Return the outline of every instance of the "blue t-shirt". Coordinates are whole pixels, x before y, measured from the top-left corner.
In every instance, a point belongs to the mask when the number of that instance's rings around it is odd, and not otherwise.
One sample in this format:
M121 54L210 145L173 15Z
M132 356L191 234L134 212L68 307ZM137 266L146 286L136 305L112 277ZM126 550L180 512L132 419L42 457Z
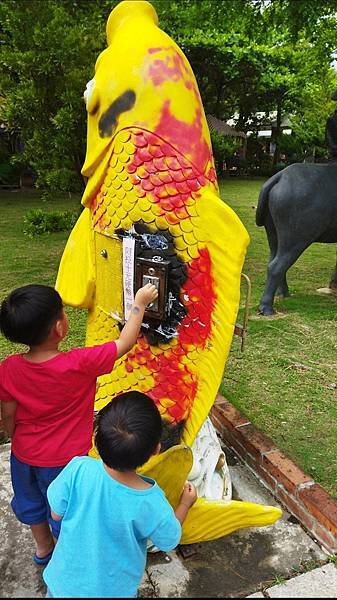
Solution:
M49 486L47 494L52 511L63 517L60 535L51 560L42 575L53 597L135 597L145 569L147 541L149 538L160 550L169 551L176 547L181 537L181 526L163 492L152 479L143 477L153 486L144 490L130 488L116 481L107 473L101 460L97 460L89 457L75 457Z

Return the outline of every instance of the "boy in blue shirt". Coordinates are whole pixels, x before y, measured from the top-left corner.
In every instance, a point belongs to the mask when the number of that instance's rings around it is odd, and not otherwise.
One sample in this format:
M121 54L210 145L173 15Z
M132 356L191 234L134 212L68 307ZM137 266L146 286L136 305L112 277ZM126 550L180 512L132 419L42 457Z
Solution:
M62 520L60 536L52 557L43 575L48 588L49 597L101 598L108 597L135 597L145 569L147 543L148 539L161 550L170 551L178 545L181 535L181 525L197 496L193 484L185 483L179 506L174 513L163 492L152 479L138 475L136 470L148 460L151 455L159 453L162 428L160 413L151 399L142 393L132 391L119 395L98 413L95 443L102 460L96 460L87 456L74 458L51 484L47 493L53 519Z

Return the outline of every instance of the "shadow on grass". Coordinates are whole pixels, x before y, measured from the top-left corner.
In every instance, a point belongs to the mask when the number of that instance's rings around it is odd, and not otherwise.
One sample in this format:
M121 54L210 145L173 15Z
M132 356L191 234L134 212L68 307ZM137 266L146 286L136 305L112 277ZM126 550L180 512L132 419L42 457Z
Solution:
M259 305L255 303L251 305L249 312L251 318L250 323L260 324L277 321L278 325L282 326L282 321L284 318L284 327L287 327L288 317L291 319L295 316L301 317L305 320L324 321L335 321L337 317L336 311L337 307L337 295L325 295L314 292L309 294L301 293L295 293L287 298L275 298L274 307L276 314L270 317L265 317L259 314ZM239 314L239 320L242 319L243 309L241 308Z
M316 320L323 321L336 319L337 296L322 295L316 292L308 293L296 293L287 298L281 299L282 298L276 299L275 306L276 310L289 314L296 313L312 320Z

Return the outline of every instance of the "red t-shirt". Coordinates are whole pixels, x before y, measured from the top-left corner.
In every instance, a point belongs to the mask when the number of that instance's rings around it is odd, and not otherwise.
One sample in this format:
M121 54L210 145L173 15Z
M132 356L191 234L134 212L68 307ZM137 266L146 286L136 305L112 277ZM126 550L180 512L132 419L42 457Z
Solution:
M62 353L42 363L31 363L21 354L10 356L0 364L0 401L16 401L15 430L12 441L12 453L24 463L34 466L44 466L48 467L65 465L75 456L87 454L91 446L93 423L94 401L96 390L96 377L112 372L118 349L114 341L98 346L76 349Z

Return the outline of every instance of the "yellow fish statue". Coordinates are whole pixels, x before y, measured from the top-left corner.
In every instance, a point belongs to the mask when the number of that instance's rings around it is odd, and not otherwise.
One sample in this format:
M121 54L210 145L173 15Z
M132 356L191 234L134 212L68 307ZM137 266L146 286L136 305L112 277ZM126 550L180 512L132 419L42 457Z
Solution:
M219 197L209 132L196 80L185 55L168 35L159 28L157 13L148 1L122 1L112 10L107 23L107 47L97 59L94 78L88 83L85 95L88 118L87 153L82 172L88 179L82 202L85 207L68 240L60 265L56 285L65 304L88 309L87 344L91 345L117 338L134 291L136 268L145 268L148 277L158 274L157 280L163 300L159 321L148 309L136 346L117 362L112 373L99 378L95 409L100 409L117 394L134 389L148 394L156 404L165 422L181 435L173 446L148 462L141 470L156 479L174 508L177 504L184 482L194 468L192 450L203 427L210 428L208 416L218 390L232 339L239 301L241 271L249 237L239 218ZM187 544L217 538L243 527L270 525L282 515L278 508L230 500L227 494L209 498L198 497L184 524L181 543Z

